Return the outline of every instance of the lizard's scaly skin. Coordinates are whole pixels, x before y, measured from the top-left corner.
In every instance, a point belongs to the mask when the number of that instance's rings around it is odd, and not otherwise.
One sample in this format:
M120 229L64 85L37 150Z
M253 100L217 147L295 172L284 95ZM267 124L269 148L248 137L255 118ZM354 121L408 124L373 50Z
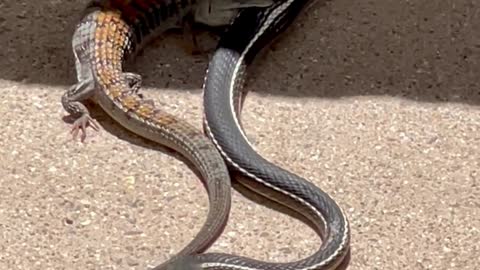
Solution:
M201 132L184 121L155 107L152 101L143 99L137 92L140 84L140 75L123 72L122 66L127 56L133 53L135 48L141 45L156 32L160 32L173 26L189 12L192 7L191 0L134 0L132 1L97 1L90 5L88 11L76 27L72 43L76 64L78 83L72 86L62 97L62 105L72 116L77 117L72 130L76 132L82 131L85 138L85 128L87 124L96 125L81 101L91 98L116 121L129 130L141 136L171 148L177 151L191 161L200 172L205 182L209 197L210 207L207 220L193 241L168 262L156 267L155 269L170 269L170 263L184 255L201 253L207 249L221 234L227 221L230 209L231 197L230 177L223 159L209 139ZM180 260L175 263L181 266Z

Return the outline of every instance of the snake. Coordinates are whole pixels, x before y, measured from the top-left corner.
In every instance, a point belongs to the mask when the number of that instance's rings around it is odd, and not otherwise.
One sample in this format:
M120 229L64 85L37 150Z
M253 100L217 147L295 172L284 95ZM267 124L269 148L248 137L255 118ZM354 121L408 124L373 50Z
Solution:
M313 2L310 0L280 0L268 7L255 7L242 10L220 39L219 43L209 63L203 87L204 129L224 158L229 168L243 176L236 179L246 188L263 196L286 206L307 219L319 233L323 242L314 254L294 262L278 263L267 262L230 254L212 253L196 256L190 263L191 267L184 267L183 269L275 270L307 270L316 269L327 270L336 269L349 257L350 247L350 233L349 222L342 209L331 196L309 181L272 163L261 156L248 139L241 125L242 93L246 75L246 69L252 62L258 53L289 27L302 10Z

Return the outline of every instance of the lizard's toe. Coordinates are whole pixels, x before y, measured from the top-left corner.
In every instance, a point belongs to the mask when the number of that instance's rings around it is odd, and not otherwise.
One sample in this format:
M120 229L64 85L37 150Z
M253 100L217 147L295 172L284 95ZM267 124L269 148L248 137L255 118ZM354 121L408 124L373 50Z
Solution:
M74 122L71 131L72 136L75 141L80 130L82 134L80 138L82 143L86 139L87 133L86 128L87 130L87 126L91 126L95 131L99 131L99 127L95 120L89 115L83 115Z

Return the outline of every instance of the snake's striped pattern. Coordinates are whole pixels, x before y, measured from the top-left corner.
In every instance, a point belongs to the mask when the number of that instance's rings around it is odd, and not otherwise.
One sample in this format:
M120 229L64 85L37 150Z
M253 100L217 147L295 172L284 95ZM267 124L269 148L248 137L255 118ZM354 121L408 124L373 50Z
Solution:
M205 269L254 270L310 270L314 269L329 270L334 269L346 262L349 252L350 231L348 221L342 210L332 198L315 185L299 176L276 166L259 155L246 137L240 122L241 99L246 67L250 64L256 54L275 37L288 27L306 5L311 2L308 0L283 0L267 8L252 8L241 12L229 29L222 37L219 45L210 63L204 85L205 130L227 161L230 168L242 174L246 178L239 178L239 182L251 190L289 207L309 220L321 234L323 243L315 253L298 261L286 263L270 263L228 254L209 254L197 257L197 262Z

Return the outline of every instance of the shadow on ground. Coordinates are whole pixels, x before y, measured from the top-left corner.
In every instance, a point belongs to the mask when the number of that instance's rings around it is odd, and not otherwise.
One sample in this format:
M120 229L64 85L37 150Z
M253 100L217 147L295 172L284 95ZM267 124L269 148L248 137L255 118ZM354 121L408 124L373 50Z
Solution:
M334 0L325 5L315 4L298 19L288 34L265 51L251 69L251 90L264 94L300 97L321 97L334 98L358 95L382 95L399 97L428 102L448 101L475 104L480 104L480 35L480 3L468 0L446 1L362 1ZM15 1L2 4L3 13L0 17L0 78L9 80L50 85L69 85L74 82L73 59L70 50L70 40L74 26L85 3L78 1L41 1L37 2ZM182 52L182 48L167 43L156 46L151 46L137 60L133 68L144 76L144 86L159 88L165 87L177 89L200 89L207 61L205 57L196 59Z

